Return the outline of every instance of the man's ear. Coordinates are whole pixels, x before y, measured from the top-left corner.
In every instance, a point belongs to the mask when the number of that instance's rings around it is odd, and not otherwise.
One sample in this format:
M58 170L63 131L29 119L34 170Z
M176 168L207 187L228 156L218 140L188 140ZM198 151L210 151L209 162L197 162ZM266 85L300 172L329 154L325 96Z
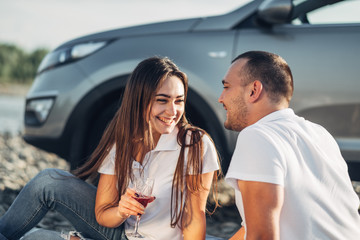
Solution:
M256 80L250 84L251 88L248 90L250 90L249 99L250 102L256 102L259 98L260 97L263 90L263 84L258 80Z

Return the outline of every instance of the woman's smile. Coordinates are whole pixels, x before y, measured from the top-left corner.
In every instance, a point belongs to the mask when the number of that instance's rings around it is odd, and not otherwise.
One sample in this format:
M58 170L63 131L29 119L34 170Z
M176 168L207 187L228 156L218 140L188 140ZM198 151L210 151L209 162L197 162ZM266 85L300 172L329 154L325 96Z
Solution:
M170 118L162 117L158 117L156 118L165 124L168 125L170 125L175 121L176 117Z

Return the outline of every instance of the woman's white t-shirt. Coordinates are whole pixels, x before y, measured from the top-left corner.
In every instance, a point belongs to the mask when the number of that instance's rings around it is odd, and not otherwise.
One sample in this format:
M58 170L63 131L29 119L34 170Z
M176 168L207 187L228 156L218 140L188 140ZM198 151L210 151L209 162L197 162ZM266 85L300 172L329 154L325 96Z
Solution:
M138 231L150 237L150 239L165 240L179 240L183 239L181 229L177 227L171 229L171 211L170 207L171 203L171 196L173 176L174 174L181 148L177 141L177 136L178 130L176 127L173 132L169 134L162 134L155 149L146 154L142 166L138 161L133 161L132 170L135 176L142 170L145 178L149 177L155 179L152 195L156 197L156 200L148 205L145 210L145 214L142 215ZM204 150L203 167L202 172L206 173L218 170L219 168L216 149L209 137L203 135ZM97 172L104 174L114 175L115 159L115 147L113 147ZM132 216L125 221L125 231L128 233L133 231L136 217ZM187 162L187 154L185 154L185 167ZM130 183L130 188L133 183Z

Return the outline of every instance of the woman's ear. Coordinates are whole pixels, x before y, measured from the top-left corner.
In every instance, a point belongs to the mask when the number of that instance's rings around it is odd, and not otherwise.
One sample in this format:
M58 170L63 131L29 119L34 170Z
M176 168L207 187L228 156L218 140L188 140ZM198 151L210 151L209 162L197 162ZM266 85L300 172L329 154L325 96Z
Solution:
M255 81L251 83L250 88L249 101L252 102L252 103L257 101L261 95L261 94L263 90L263 85L260 80L255 80Z

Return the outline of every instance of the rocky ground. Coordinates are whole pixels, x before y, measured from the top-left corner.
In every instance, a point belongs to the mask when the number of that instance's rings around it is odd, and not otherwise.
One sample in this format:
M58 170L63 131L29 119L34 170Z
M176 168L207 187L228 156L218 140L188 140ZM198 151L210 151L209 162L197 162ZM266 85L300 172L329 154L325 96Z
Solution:
M22 187L41 170L48 168L58 168L68 170L69 167L66 161L56 156L37 149L25 143L19 135L13 136L7 133L0 133L0 216L2 216L11 204ZM232 189L225 183L221 180L219 186L220 193L219 200L222 206L212 215L207 217L207 231L210 235L226 238L230 237L239 227L241 219L234 204L234 194ZM39 223L38 227L60 231L65 230L72 230L71 225L58 213L50 211L43 220Z

